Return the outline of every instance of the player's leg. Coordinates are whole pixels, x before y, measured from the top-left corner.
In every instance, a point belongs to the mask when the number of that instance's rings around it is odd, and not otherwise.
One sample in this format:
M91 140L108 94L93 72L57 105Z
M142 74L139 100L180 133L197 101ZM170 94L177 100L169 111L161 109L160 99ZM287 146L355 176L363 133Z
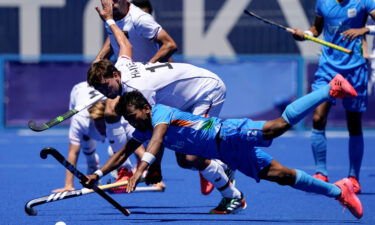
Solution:
M262 130L264 139L268 140L279 136L289 129L292 126L299 122L303 118L310 112L318 106L324 102L328 101L332 96L332 90L336 90L334 91L335 96L344 96L348 94L345 88L338 89L336 84L332 84L330 83L298 99L287 106L281 117L271 121L267 121L264 126ZM354 90L351 86L345 79L341 79L341 75L337 75L334 79L339 78L341 84L346 86L349 90L353 89Z
M112 171L111 174L115 179L116 180L112 183L117 183L126 181L130 179L130 178L133 174L132 170L134 166L133 165L129 158L116 170ZM109 192L117 194L126 193L126 186L119 186L121 187L117 187L109 189ZM110 157L115 153L111 145L109 145L107 149L107 151Z
M349 159L350 165L349 170L349 174L348 176L353 185L355 193L360 193L361 189L359 181L360 170L363 156L364 152L364 143L362 131L362 112L348 112L348 110L346 114L347 118L347 123L349 134Z
M223 163L219 161L215 160L205 159L199 158L198 160L204 160L204 162L201 162L200 165L208 165L202 168L198 167L202 176L213 184L216 189L220 192L223 197L218 206L210 211L210 213L215 214L231 214L236 213L242 209L246 208L246 204L245 199L243 195L234 185L225 173L225 169L229 169L229 167Z
M333 198L337 199L343 205L348 208L353 215L358 218L361 218L363 214L362 204L355 194L351 182L346 178L337 182L333 184L317 179L311 176L303 171L295 169L290 169L285 167L275 160L272 160L270 164L259 172L259 178L270 181L275 182L281 185L288 185L296 189L312 193L321 194Z
M325 130L327 119L328 114L331 106L331 102L335 101L331 101L322 104L314 111L313 116L313 127L310 140L311 140L311 146L315 163L316 171L314 177L328 182L328 172L326 168L326 162L327 142L325 134ZM341 83L339 78L338 82L333 81L334 72L330 71L331 73L327 72L325 67L323 66L318 69L315 75L315 79L312 85L312 89L316 90L329 84L337 84ZM334 94L337 96L337 93Z
M359 181L360 170L363 156L364 152L364 144L362 130L362 112L365 112L367 109L367 95L368 73L368 68L367 64L365 64L359 68L348 73L348 78L355 88L359 95L355 98L345 98L343 101L344 108L346 109L346 113L347 125L349 133L349 154L350 168L348 177L352 182L356 193L360 193L361 189Z
M326 166L327 140L325 134L325 129L327 121L328 114L331 107L331 103L327 102L322 104L314 111L313 116L313 127L310 139L311 141L311 146L315 163L315 172L314 177L321 180L328 182L328 172Z
M96 141L86 136L84 136L83 139L84 139L81 144L82 152L85 155L87 164L87 174L93 174L98 168L99 170L99 156L96 152Z

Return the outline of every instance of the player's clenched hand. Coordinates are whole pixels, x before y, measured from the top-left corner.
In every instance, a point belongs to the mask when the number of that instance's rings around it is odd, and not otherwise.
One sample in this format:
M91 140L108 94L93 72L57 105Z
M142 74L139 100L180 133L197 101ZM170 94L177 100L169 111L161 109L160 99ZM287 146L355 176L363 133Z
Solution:
M294 39L299 41L303 41L305 40L304 35L304 31L299 29L295 29L294 28L290 29L294 32L292 32L293 36Z
M112 13L113 7L113 1L111 0L101 0L102 8L101 10L99 7L95 7L96 10L103 21L110 20L108 19L113 19L113 11Z
M341 33L342 36L343 34L343 39L346 40L344 39L352 40L357 37L360 36L361 36L369 32L369 29L365 27L364 28L350 29L347 30Z
M142 175L142 172L138 170L134 173L134 174L129 180L127 188L127 193L133 192L135 189Z
M92 175L87 175L86 178L88 179L84 184L82 180L80 182L84 187L88 187L90 188L97 182L99 178L98 175L94 174L90 174Z
M161 182L162 180L162 174L160 164L156 163L154 163L149 167L148 172L145 178L145 181L147 185L151 184L155 184Z

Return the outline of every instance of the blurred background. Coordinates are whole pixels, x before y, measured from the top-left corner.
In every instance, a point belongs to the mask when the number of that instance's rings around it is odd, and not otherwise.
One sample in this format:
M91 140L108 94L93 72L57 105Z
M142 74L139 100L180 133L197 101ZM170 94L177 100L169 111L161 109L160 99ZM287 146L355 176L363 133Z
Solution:
M227 87L227 98L221 116L225 118L232 117L250 117L254 119L272 119L280 115L285 106L294 99L310 91L310 83L316 69L321 45L310 42L296 42L290 34L266 24L244 14L244 9L249 9L262 16L284 25L297 28L306 29L313 23L315 1L306 0L151 0L154 10L154 17L178 44L178 51L173 57L176 62L188 62L215 72L223 79ZM94 8L100 4L100 0L0 0L0 129L26 127L29 120L34 120L41 124L69 110L68 106L70 91L74 84L85 80L88 67L100 49L105 37L104 27ZM345 128L345 120L341 102L338 102L330 114L328 124L329 129ZM368 129L375 128L375 93L369 93L369 109L364 115L363 126ZM309 129L311 121L311 116L298 125L297 129ZM369 35L369 52L372 46L372 39Z

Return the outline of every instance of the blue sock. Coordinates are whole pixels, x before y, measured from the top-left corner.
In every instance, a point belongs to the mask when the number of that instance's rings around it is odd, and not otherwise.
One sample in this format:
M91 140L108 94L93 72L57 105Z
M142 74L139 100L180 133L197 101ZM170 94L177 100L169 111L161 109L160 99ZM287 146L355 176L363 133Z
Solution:
M337 186L333 184L322 181L318 179L314 178L303 171L296 169L296 179L295 183L292 187L296 189L305 191L307 192L321 194L330 197L336 198L341 195L341 189Z
M311 145L314 158L315 161L316 173L320 173L326 176L328 176L328 174L326 166L326 160L327 142L325 134L325 130L320 130L312 129L312 133L310 138L311 140Z
M282 115L282 116L286 122L287 121L290 125L294 125L297 123L320 104L330 99L329 92L331 88L329 84L325 86L304 96L300 98L288 105Z
M360 136L350 136L349 139L349 155L350 165L349 176L351 176L355 177L359 179L359 175L364 151L364 146L363 135L358 135Z

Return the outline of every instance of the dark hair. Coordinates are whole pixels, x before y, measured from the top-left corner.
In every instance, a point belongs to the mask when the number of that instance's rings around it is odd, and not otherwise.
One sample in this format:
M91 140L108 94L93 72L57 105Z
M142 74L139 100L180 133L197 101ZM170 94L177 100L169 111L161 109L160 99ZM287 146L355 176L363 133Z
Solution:
M153 8L149 0L132 0L131 3L142 9L143 8L147 8L149 12L149 14L152 14L153 10Z
M87 73L87 81L90 86L92 86L96 87L100 85L102 79L105 78L110 78L114 77L114 72L119 72L113 64L112 62L106 59L103 59L91 65Z
M151 107L149 103L145 97L143 96L141 92L137 91L130 91L132 92L128 92L122 95L119 100L115 107L115 110L118 115L120 115L124 116L127 107L130 106L134 106L136 110L137 109L143 109L145 105L147 105Z

